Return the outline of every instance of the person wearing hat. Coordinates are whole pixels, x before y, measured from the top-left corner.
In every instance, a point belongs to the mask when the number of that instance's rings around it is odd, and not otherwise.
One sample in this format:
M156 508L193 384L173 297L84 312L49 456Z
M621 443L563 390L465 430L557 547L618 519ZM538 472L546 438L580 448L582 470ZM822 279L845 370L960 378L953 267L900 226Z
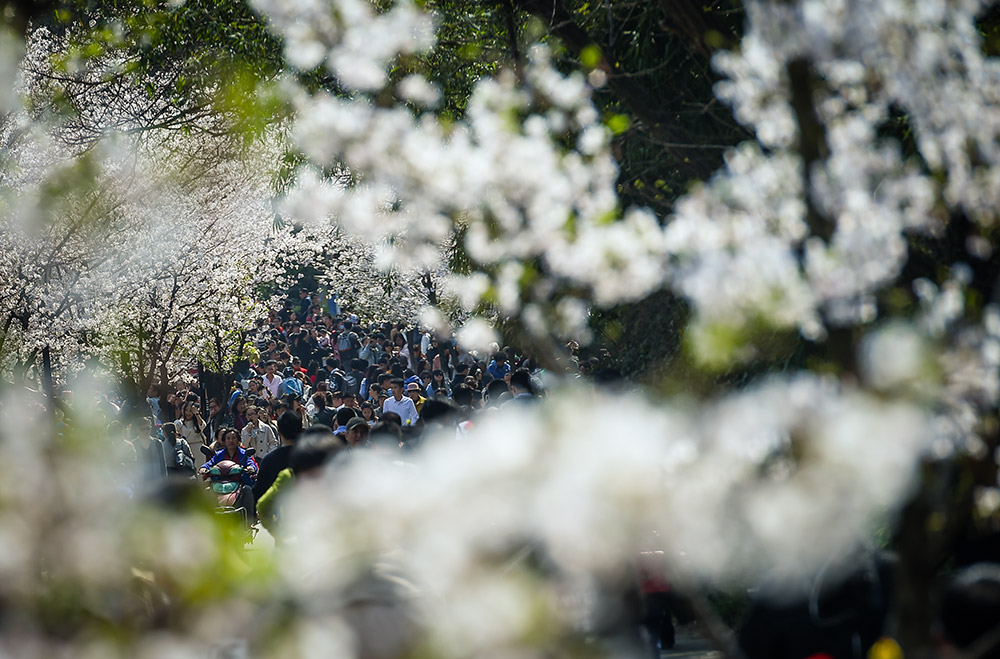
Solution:
M349 420L346 425L345 439L351 449L366 447L367 443L370 427L363 417L357 416Z
M417 382L411 382L406 385L406 394L411 399L418 414L420 413L426 400L421 394L421 385Z

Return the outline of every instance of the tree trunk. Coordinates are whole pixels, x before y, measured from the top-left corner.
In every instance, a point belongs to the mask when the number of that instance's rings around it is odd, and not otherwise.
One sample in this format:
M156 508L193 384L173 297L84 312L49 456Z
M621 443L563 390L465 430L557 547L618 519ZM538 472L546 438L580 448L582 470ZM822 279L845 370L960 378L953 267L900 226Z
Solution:
M42 385L46 395L50 411L55 411L57 402L52 370L50 345L46 344L42 350L42 371L41 375Z

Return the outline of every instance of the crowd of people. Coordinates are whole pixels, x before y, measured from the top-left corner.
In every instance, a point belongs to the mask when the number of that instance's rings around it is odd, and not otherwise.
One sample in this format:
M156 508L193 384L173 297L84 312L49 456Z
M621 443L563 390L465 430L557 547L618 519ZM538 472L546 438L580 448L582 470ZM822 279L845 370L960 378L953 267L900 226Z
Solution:
M339 313L337 306L322 307L319 296L304 289L259 324L256 345L259 358L237 369L223 395L208 395L203 382L181 377L166 390L152 385L147 393L153 438L161 445L163 458L160 472L204 473L222 459L240 464L255 497L244 502L252 509L293 461L291 448L303 433L310 437L332 436L321 448L353 450L381 447L404 452L418 447L429 425L450 427L460 435L468 431L479 412L504 406L530 404L541 394L540 367L532 356L514 347L494 345L486 355L466 351L450 337L401 323L360 321L356 315Z

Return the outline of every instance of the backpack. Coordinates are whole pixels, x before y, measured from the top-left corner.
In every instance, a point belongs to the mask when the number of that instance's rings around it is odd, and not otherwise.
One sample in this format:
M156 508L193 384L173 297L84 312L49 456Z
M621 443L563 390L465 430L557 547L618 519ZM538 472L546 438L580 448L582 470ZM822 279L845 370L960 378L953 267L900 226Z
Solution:
M194 458L186 441L182 439L177 439L172 447L168 442L163 442L165 458L168 472L181 472L189 475L193 475L195 471Z
M338 339L337 347L339 351L345 351L353 349L354 345L357 340L352 331L347 333L342 333Z
M359 388L360 382L355 372L348 372L342 377L343 385L342 393L350 393L356 395L359 393Z

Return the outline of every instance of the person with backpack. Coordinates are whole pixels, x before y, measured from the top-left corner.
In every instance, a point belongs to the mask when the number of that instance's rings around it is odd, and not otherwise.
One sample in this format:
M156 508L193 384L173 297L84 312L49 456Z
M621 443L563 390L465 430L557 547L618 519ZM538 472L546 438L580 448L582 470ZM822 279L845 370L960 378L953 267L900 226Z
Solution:
M337 348L340 358L342 364L351 364L353 360L357 358L361 347L361 343L357 335L353 330L353 325L350 321L344 322L343 329L339 334L337 338Z
M163 458L168 476L177 475L188 477L194 475L195 467L194 458L188 443L184 438L177 435L177 427L171 423L161 425Z
M357 358L350 362L351 369L343 375L343 387L342 391L346 394L359 395L361 383L365 378L365 374L362 370L366 364L363 359Z

